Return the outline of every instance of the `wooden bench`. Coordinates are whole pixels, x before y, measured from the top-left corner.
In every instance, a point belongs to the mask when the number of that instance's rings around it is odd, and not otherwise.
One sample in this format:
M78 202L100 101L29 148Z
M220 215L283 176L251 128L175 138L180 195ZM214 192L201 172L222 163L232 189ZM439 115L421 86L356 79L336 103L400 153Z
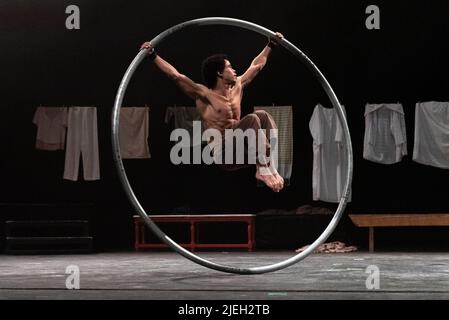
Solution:
M369 227L369 252L374 252L374 227L401 227L424 226L449 226L449 213L431 213L425 214L418 213L416 214L352 214L348 216L357 227Z
M183 247L188 248L194 251L199 248L245 248L249 251L253 251L255 247L255 214L218 214L216 215L149 215L153 222L158 223L186 223L190 224L190 243L179 244ZM210 222L242 222L247 224L247 243L199 243L199 236L198 238L199 228L198 223L207 223ZM140 216L136 215L133 217L135 228L135 249L137 250L151 248L163 248L168 246L166 244L158 243L148 243L145 239L145 229L148 229Z

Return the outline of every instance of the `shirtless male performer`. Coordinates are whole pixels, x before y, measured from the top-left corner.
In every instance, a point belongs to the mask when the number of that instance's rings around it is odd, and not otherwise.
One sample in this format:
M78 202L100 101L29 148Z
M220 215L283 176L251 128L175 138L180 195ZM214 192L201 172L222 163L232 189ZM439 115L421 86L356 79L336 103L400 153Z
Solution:
M213 55L205 59L202 64L202 73L206 85L196 83L186 76L178 72L178 70L158 55L150 42L145 42L140 49L148 49L149 57L153 60L157 67L178 85L184 93L194 100L201 117L205 129L212 128L219 130L224 135L225 129L240 129L244 131L248 129L255 130L257 135L260 129L266 130L277 129L275 122L269 113L260 110L241 118L241 102L244 89L264 67L272 50L283 38L282 33L276 33L276 37L270 39L267 45L254 60L243 75L237 77L236 73L226 55L222 54ZM284 185L284 181L277 171L274 165L256 162L256 178L264 183L275 192L282 190ZM236 165L221 165L224 170L233 170L243 167ZM269 140L265 137L266 143L266 154L269 154L270 148Z

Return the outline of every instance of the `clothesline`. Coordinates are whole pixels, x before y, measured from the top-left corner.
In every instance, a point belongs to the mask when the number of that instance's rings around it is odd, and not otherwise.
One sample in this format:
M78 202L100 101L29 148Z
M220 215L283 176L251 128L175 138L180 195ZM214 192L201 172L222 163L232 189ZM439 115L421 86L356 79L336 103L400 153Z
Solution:
M72 131L69 127L79 126L73 131L74 139L67 137L67 143L74 147L72 173L64 177L76 180L80 154L94 160L91 170L92 176L87 175L88 179L99 179L99 169L92 169L97 167L98 150L96 108L91 106L55 107L44 107L40 104L32 120L38 127L36 142L36 148L46 150L64 150L66 141L66 132ZM310 120L309 127L312 135L314 148L313 180L314 200L333 202L340 199L343 182L345 154L343 144L342 130L333 108L326 108L321 105L317 105ZM398 163L407 153L407 136L403 108L401 104L366 104L365 109L365 134L363 156L367 160L383 164ZM413 160L419 163L449 170L449 152L447 144L449 140L449 102L421 102L416 104L415 113L415 132ZM149 106L144 107L124 107L120 116L121 149L125 158L151 158L148 146ZM191 129L193 121L202 119L195 107L174 106L166 109L165 123L169 122L174 115L174 127ZM291 174L292 151L290 144L292 114L289 108L288 115L280 114L277 121L281 124L280 131L290 127L285 133L285 140L279 142L286 152L280 159L286 160L284 179ZM81 139L87 139L92 151L80 150ZM76 123L88 123L90 135L83 136L81 125ZM283 110L281 106L266 107L274 114ZM86 113L74 120L75 113ZM140 115L136 110L144 110ZM47 113L41 110L52 110ZM72 112L72 118L68 118Z

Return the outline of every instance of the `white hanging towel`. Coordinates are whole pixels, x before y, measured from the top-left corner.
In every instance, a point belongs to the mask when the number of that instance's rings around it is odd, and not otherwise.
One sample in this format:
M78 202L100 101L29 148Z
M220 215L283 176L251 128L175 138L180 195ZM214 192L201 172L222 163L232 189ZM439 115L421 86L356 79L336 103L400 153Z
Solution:
M413 160L419 163L445 169L449 169L449 102L425 102L423 103L417 103L415 111L415 135Z
M325 108L319 103L315 108L309 124L309 128L313 139L313 169L312 178L313 200L337 203L340 201L346 181L348 155L346 149L344 133L335 108ZM348 200L351 201L351 194Z
M65 142L67 122L67 107L45 107L39 106L34 114L33 123L37 126L36 145L36 149L53 151L56 150L64 150L65 146Z
M120 115L120 121L119 136L121 156L124 159L146 159L150 158L149 145L148 147L149 125L149 107L127 107L125 108L121 108Z
M64 179L68 180L77 181L79 168L80 155L82 155L84 174L84 180L100 180L99 158L97 124L97 111L96 107L80 107L76 106L69 108L68 115L68 122L67 145L65 159Z
M403 108L401 104L367 104L365 108L365 125L364 148L363 157L368 160L378 163L385 164L392 164L400 162L407 153L407 145L405 121Z

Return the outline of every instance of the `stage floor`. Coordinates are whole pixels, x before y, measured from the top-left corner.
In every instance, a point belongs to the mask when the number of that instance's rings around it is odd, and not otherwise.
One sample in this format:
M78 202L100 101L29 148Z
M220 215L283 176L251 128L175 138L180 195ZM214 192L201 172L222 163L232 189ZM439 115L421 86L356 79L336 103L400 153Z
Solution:
M449 253L387 253L313 254L297 264L286 269L272 273L260 275L236 275L223 273L202 267L172 252L147 252L134 252L106 253L80 255L0 255L0 299L130 299L173 300L280 300L329 299L449 299ZM200 256L221 264L245 267L251 267L272 264L293 256L294 252L199 252ZM79 269L79 290L68 290L66 284L76 285L75 273L65 273L69 265ZM379 271L379 281L376 280L376 266Z

